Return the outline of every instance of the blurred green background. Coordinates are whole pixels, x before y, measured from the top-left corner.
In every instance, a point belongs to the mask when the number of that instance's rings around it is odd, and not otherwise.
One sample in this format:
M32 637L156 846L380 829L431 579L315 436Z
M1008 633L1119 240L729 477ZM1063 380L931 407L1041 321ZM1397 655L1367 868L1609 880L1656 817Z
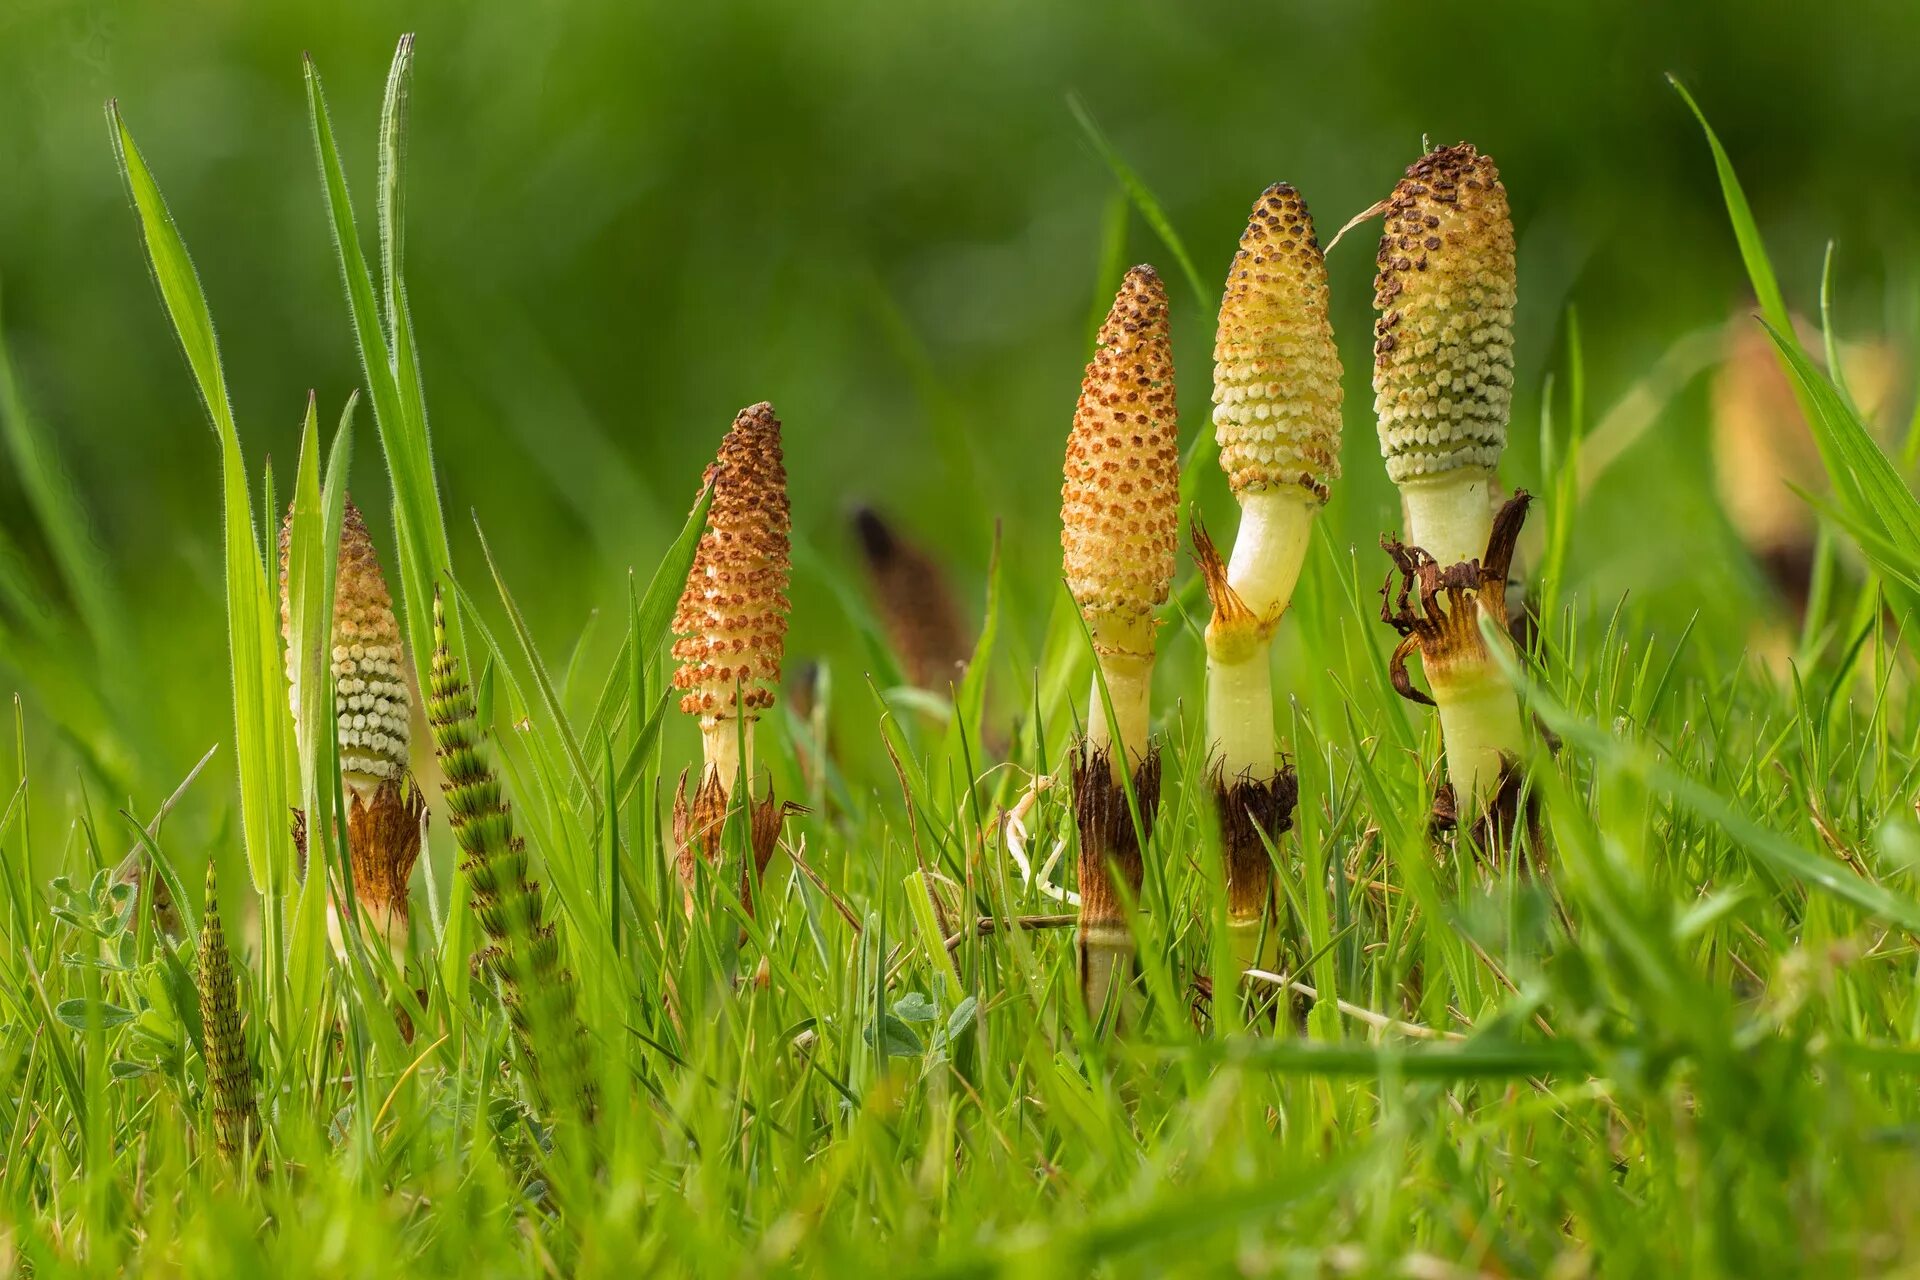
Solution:
M1681 342L1741 312L1745 284L1702 137L1662 73L1685 79L1727 141L1797 307L1813 309L1825 241L1835 239L1839 328L1912 350L1920 98L1910 87L1920 8L1887 2L1828 7L1733 0L1685 5L1099 3L836 4L108 3L11 0L0 8L0 311L25 399L80 499L108 564L118 634L41 659L13 647L0 655L62 788L79 786L61 751L91 750L108 798L134 790L148 809L231 724L221 623L216 448L145 269L100 108L116 96L171 202L212 301L250 466L272 456L287 481L307 389L330 418L360 377L315 175L299 58L308 49L323 71L364 221L370 225L374 129L386 64L400 32L418 31L407 263L456 562L478 584L476 511L551 661L609 652L626 570L652 571L735 409L770 398L785 418L799 564L790 654L832 658L841 689L857 688L866 653L834 577L857 572L847 512L873 501L946 559L976 609L996 519L1005 528L1011 639L1033 651L1056 593L1058 464L1094 317L1112 288L1099 256L1117 185L1067 105L1075 94L1162 202L1205 281L1202 299L1142 219L1129 215L1126 259L1157 262L1172 289L1186 436L1207 430L1212 305L1251 200L1272 180L1292 180L1314 207L1324 238L1385 193L1423 144L1471 139L1499 161L1520 242L1519 383L1508 482L1538 484L1540 388L1557 371L1556 415L1570 413L1567 314L1577 307L1588 426ZM1580 514L1567 589L1601 615L1629 589L1673 633L1696 611L1739 644L1738 618L1769 598L1712 496L1704 373L1681 360L1676 395L1593 489ZM1360 227L1330 255L1337 327L1349 374L1347 470L1325 528L1374 574L1374 538L1397 521L1367 414L1373 228ZM0 517L13 571L69 611L14 455L0 469ZM355 487L393 562L375 432L361 413ZM88 673L119 690L86 725L76 700ZM1224 481L1209 473L1203 498L1218 527L1232 527Z

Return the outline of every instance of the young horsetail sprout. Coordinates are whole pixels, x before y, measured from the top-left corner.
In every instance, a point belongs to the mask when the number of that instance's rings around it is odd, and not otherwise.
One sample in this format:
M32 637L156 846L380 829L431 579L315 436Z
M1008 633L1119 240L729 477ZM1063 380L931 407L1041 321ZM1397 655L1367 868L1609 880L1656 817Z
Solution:
M1477 616L1484 612L1504 634L1506 577L1528 500L1521 492L1494 519L1491 503L1494 470L1505 446L1513 375L1511 317L1516 298L1514 240L1505 191L1493 162L1465 143L1433 151L1410 167L1388 202L1376 281L1375 391L1380 439L1390 477L1404 496L1408 541L1383 540L1402 580L1396 603L1389 575L1383 617L1404 636L1393 658L1394 685L1404 696L1438 706L1455 811L1470 823L1489 813L1524 745L1515 691L1483 641ZM1433 696L1416 694L1406 674L1405 658L1417 649ZM1409 604L1417 587L1420 607Z
M1098 672L1089 701L1087 732L1073 770L1074 802L1080 838L1080 952L1083 990L1092 1009L1102 1009L1124 977L1134 947L1116 880L1137 900L1143 878L1142 837L1150 833L1158 795L1159 768L1149 742L1150 684L1155 655L1156 609L1167 600L1175 566L1178 516L1179 448L1167 300L1163 284L1150 266L1129 270L1098 336L1096 352L1085 373L1066 451L1062 497L1064 577L1091 636ZM1122 771L1131 771L1141 826L1136 829Z
M533 879L524 843L516 834L502 784L487 760L472 690L465 681L459 659L449 650L444 604L435 593L433 623L435 643L427 704L427 720L445 778L443 785L449 824L462 854L461 869L471 886L475 913L490 943L477 959L478 968L499 981L502 997L542 1100L576 1104L583 1118L591 1120L597 1107L586 1030L577 1013L572 973L564 965L560 942L546 915L540 883Z
M1269 642L1298 582L1314 518L1338 475L1342 396L1340 364L1328 315L1328 288L1324 260L1306 203L1290 185L1275 184L1256 203L1235 257L1220 307L1215 349L1214 420L1221 461L1242 514L1230 562L1224 565L1204 529L1195 523L1192 539L1213 610L1208 629L1207 724L1220 764L1214 780L1226 865L1229 928L1239 968L1256 965L1271 912L1271 865L1267 844L1289 829L1296 792L1291 772L1276 765Z
M391 596L363 516L348 497L341 526L334 593L330 659L340 772L347 805L346 819L354 898L389 947L403 947L407 935L410 877L420 854L425 801L409 773L411 697L406 674L409 668ZM298 715L298 655L292 649L289 561L293 514L290 508L281 529L279 543L282 623L291 702Z
M211 1109L216 1147L229 1160L239 1159L250 1145L259 1146L261 1134L253 1076L238 1007L237 985L218 907L215 866L208 863L205 912L199 941L198 978L203 1036L207 1104Z
M1374 389L1380 441L1388 472L1404 499L1407 538L1445 565L1477 559L1486 551L1491 526L1493 473L1506 444L1513 378L1512 315L1516 299L1514 239L1505 191L1492 160L1464 143L1433 151L1412 165L1389 199L1377 262Z
M773 705L779 683L789 608L787 592L791 569L790 518L779 420L770 404L763 402L740 411L702 481L713 489L708 521L671 626L677 638L671 652L680 661L673 684L682 691L681 710L699 718L703 737L703 773L689 801L683 779L673 807L679 873L690 894L700 856L715 864L721 859L721 835L736 787L744 772L751 790L755 723ZM742 902L751 910L752 877L765 870L775 850L784 810L769 790L766 800L750 805L749 838L755 866L741 869Z

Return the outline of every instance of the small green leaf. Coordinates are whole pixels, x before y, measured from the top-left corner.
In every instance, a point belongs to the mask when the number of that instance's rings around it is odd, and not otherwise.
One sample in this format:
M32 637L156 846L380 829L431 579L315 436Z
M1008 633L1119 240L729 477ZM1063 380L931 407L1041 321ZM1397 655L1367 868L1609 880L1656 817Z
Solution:
M76 1030L86 1031L96 1025L106 1028L119 1027L134 1020L137 1014L133 1011L108 1002L75 998L62 1001L55 1007L55 1016L64 1024Z
M977 1014L977 998L969 994L953 1010L948 1019L946 1027L946 1039L950 1044L958 1040L975 1022Z
M924 994L916 991L907 993L892 1005L893 1013L903 1021L914 1024L930 1024L936 1020L938 1012L933 1002Z
M919 1057L924 1051L924 1045L920 1038L905 1021L891 1013L883 1013L866 1032L867 1043L888 1057Z

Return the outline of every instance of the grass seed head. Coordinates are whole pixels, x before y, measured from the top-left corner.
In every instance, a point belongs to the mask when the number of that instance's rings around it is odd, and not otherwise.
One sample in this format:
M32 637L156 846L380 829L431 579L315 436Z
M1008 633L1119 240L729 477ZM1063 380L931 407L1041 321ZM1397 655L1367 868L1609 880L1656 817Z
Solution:
M781 444L781 425L771 405L763 402L740 411L704 477L714 490L707 524L673 622L675 657L681 661L673 682L682 692L681 708L710 728L722 720L754 717L772 706L779 682L789 608L787 592L790 575L790 514Z
M369 800L383 783L398 782L406 775L409 762L411 705L403 643L391 596L363 517L349 497L345 504L338 555L330 654L341 775L350 788ZM292 514L290 509L279 538L282 629L289 646L286 659L290 681L294 680L298 657L292 650L289 560Z
M1063 565L1069 588L1100 642L1134 655L1152 655L1152 611L1167 600L1175 567L1178 516L1179 448L1167 298L1163 284L1151 266L1136 266L1127 274L1098 337L1096 352L1086 371L1067 446L1062 493Z
M1390 478L1398 482L1467 467L1492 469L1506 444L1513 376L1512 329L1516 293L1514 239L1506 194L1493 161L1464 143L1432 151L1409 168L1388 202L1377 263L1374 388L1379 435Z
M1297 484L1324 501L1331 481L1338 477L1342 400L1341 367L1329 319L1327 274L1321 248L1305 201L1286 183L1267 188L1254 208L1231 267L1219 314L1214 355L1213 419L1222 467L1235 494Z

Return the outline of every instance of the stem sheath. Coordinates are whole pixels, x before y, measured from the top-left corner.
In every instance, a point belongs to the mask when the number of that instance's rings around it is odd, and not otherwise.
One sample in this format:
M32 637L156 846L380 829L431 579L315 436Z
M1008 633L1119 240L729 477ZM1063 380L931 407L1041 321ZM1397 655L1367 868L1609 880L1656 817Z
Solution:
M1487 551L1493 515L1491 500L1492 471L1484 468L1464 467L1433 475L1411 478L1400 483L1407 525L1406 543L1424 549L1441 566L1482 559Z

